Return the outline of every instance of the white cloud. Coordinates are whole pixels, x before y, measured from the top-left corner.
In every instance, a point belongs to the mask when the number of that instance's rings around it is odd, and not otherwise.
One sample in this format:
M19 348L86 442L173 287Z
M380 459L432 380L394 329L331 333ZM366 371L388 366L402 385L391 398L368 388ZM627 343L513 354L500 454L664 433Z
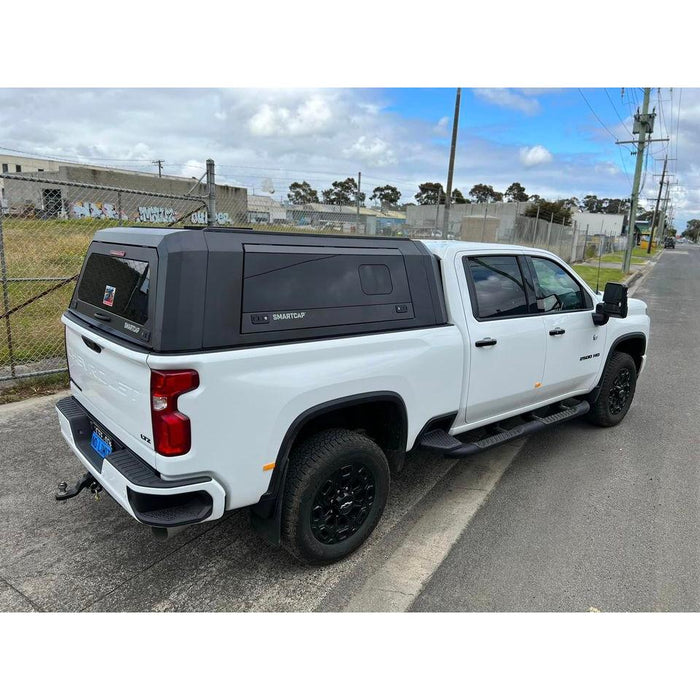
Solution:
M448 125L450 124L450 120L448 116L444 116L440 118L434 128L434 132L439 135L443 135L444 136L448 134Z
M540 145L536 145L531 147L522 147L519 152L520 162L527 168L549 163L553 160L552 154L544 147Z
M249 119L248 123L251 133L257 136L287 135L306 135L325 131L330 124L332 117L332 111L327 101L318 96L312 96L294 108L283 106L277 107L266 103L260 106L257 112Z
M540 105L538 100L524 95L511 89L501 88L482 88L474 90L474 94L484 101L509 109L519 111L529 116L536 114L540 111Z
M343 151L344 155L351 157L355 157L366 163L380 167L396 163L397 161L394 153L387 142L380 138L376 137L370 139L363 135L351 146Z

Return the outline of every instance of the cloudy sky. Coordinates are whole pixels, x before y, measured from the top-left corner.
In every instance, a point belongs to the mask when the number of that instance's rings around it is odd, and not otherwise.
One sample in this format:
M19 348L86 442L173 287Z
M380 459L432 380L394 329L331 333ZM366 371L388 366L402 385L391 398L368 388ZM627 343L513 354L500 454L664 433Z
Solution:
M0 150L154 172L153 159L165 160L164 173L200 177L207 157L216 159L218 181L242 185L261 193L272 185L275 197L284 196L291 181L305 179L318 189L327 188L331 181L362 173L363 192L390 182L401 190L404 201L412 201L420 181L445 181L455 93L453 89L245 89L0 89ZM529 192L546 197L597 195L629 198L635 159L629 146L615 146L614 139L631 139L632 115L643 99L641 88L607 89L463 89L454 185L466 195L475 183L486 183L501 191L516 180ZM676 225L682 230L688 218L700 217L700 89L653 89L651 103L658 113L654 138L669 137L671 143L654 143L649 150L643 191L653 205L664 154L669 151L669 167L679 184L672 192Z

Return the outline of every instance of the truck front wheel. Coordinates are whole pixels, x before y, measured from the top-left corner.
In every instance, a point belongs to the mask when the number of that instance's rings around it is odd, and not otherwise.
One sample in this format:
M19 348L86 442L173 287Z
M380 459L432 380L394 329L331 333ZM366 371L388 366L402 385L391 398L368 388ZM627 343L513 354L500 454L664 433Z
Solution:
M282 506L282 541L285 548L297 558L305 562L330 563L346 556L356 549L367 539L380 519L388 497L390 478L389 467L383 451L368 437L346 429L330 429L313 435L298 446L291 453Z
M603 427L611 427L620 423L628 411L635 393L637 373L636 364L630 355L620 352L614 352L608 361L604 370L600 391L596 400L591 405L591 409L587 416L590 422Z

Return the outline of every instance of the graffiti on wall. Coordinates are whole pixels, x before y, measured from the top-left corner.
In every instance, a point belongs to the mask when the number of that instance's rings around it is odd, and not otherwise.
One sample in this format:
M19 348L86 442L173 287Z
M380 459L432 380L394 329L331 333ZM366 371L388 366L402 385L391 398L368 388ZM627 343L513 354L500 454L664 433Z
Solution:
M172 223L176 221L177 217L176 212L171 208L150 206L152 207L138 207L138 214L137 221L145 223Z
M74 218L118 219L119 219L119 214L115 205L111 203L103 202L75 201L72 206L72 214ZM128 218L124 212L122 212L121 220L127 220Z
M205 225L207 224L207 215L206 211L199 211L193 213L190 218L192 224ZM232 224L232 220L228 212L217 212L216 219L217 224L223 226Z

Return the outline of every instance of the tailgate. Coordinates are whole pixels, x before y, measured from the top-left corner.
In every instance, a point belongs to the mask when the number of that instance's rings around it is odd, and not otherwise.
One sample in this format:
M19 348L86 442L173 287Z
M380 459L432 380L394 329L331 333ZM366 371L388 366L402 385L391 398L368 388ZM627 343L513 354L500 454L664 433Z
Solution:
M121 346L103 335L88 330L75 323L64 315L61 319L66 327L66 348L72 392L76 399L113 435L149 463L154 464L153 440L150 407L150 370L147 363L148 353L135 351Z

